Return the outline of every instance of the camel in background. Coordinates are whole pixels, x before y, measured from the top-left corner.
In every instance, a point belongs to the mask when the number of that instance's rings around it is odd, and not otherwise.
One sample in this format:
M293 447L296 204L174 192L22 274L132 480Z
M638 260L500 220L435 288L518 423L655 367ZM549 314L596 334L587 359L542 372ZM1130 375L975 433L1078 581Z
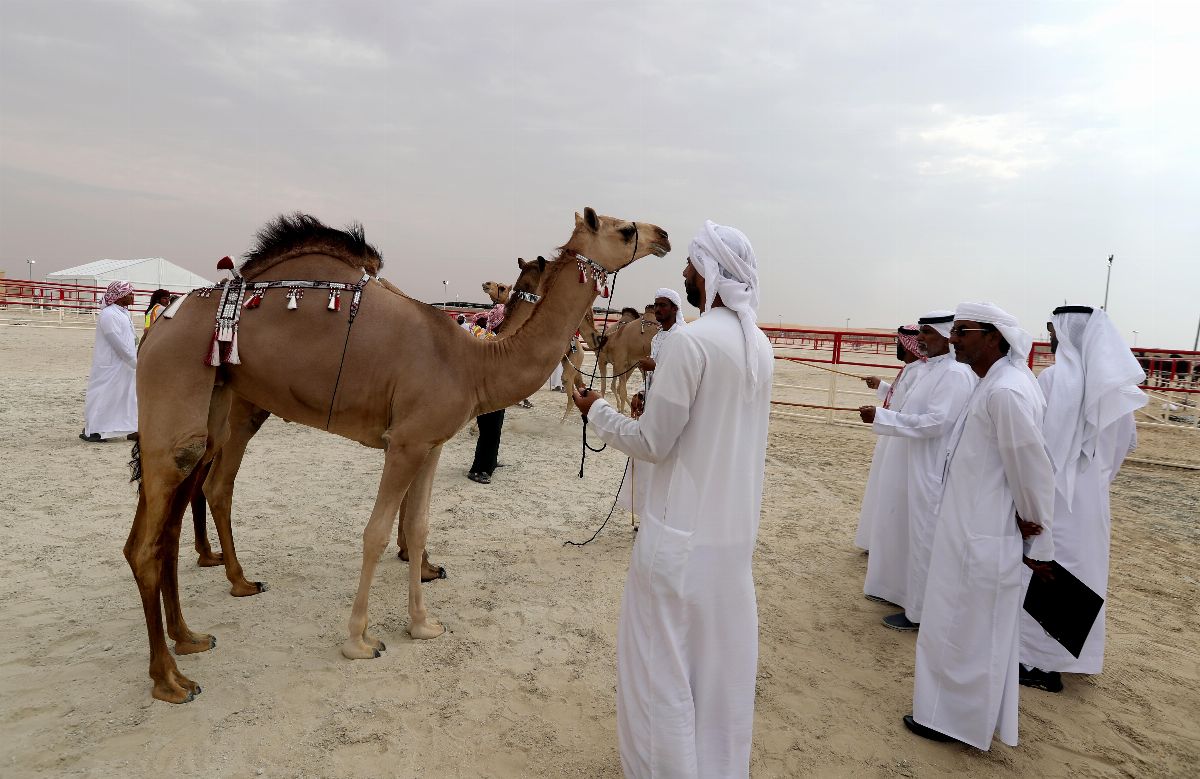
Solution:
M578 337L573 337L562 360L564 389L574 386L586 387L587 383L582 380L584 355L581 342L587 343L595 358L592 376L598 373L601 377L600 385L598 389L601 397L605 396L606 383L601 362L605 359L602 346L607 337L600 334L595 325L593 312L589 310L581 323ZM618 328L628 322L636 321L638 314L636 309L629 307L622 309L620 322L615 326ZM568 418L575 407L568 388L565 411L560 424Z
M619 412L624 413L629 406L627 387L629 376L636 367L639 359L650 356L652 338L660 331L661 326L653 317L653 313L644 314L630 322L623 322L613 333L603 340L597 362L600 366L601 382L607 378L607 366L610 362L613 367L612 389L616 398L616 407Z
M240 269L245 279L262 282L308 280L361 286L361 299L349 308L365 320L357 330L335 308L318 305L281 305L282 294L272 298L272 304L244 310L239 326L238 364L210 365L201 355L233 358L214 333L219 295L189 294L171 318L158 323L138 362L140 484L138 505L124 552L137 584L146 620L154 698L177 703L192 701L200 686L181 674L166 645L166 635L174 639L178 656L210 650L216 645L213 636L193 633L183 619L178 590L178 543L181 518L203 466L210 463L230 436L229 411L235 395L273 414L384 450L384 464L376 501L364 531L361 570L342 654L350 659L371 659L386 647L367 632L369 595L376 565L390 535L390 526L405 500L404 531L410 554L423 555L428 531L428 499L442 445L472 417L511 405L540 387L561 355L561 350L610 274L647 255L664 256L670 248L666 232L657 226L601 216L589 208L577 215L571 236L547 266L543 297L525 324L508 339L487 341L472 338L437 309L390 292L383 283L363 273L364 264L380 257L357 226L347 231L332 230L307 215L284 216L265 227ZM409 566L409 635L419 639L436 638L445 630L427 611L420 582L421 566Z

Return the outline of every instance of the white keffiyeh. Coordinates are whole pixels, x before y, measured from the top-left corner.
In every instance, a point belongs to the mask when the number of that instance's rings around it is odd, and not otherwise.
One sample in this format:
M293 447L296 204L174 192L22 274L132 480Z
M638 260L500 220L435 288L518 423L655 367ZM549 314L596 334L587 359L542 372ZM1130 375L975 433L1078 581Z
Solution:
M1095 310L1091 313L1075 312L1055 313L1053 322L1058 344L1055 356L1055 368L1043 426L1048 450L1055 467L1057 487L1071 509L1073 503L1075 478L1081 458L1086 462L1095 456L1098 438L1103 430L1147 403L1147 397L1137 386L1145 381L1145 374L1116 328L1103 310Z
M678 309L682 307L682 302L679 293L672 289L668 288L660 288L655 291L654 295L654 299L663 298L670 300L676 307Z
M960 303L954 312L956 321L961 320L990 324L996 327L1010 347L1007 357L1013 365L1027 374L1031 381L1036 381L1028 364L1028 358L1033 342L1032 336L1020 327L1016 318L992 303L968 303Z
M704 226L693 239L689 247L689 258L697 272L705 279L706 297L704 312L711 311L716 296L720 295L723 304L738 316L745 337L747 378L751 388L756 387L758 380L756 344L760 333L757 323L757 311L759 303L759 283L756 257L749 240L740 230L706 220Z

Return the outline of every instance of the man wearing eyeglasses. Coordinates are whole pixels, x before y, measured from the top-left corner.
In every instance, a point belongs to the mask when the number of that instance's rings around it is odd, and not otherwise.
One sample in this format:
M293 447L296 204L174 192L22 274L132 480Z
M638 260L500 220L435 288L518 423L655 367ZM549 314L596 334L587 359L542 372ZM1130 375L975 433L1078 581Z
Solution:
M901 611L882 618L884 626L901 631L916 631L919 626L936 518L947 439L978 379L968 366L956 361L949 343L949 330L955 313L951 311L931 311L918 320L918 347L927 360L911 389L899 402L880 407L870 405L859 407L860 416L882 440L890 439L899 468L897 476L904 484L900 501L893 494L891 513L873 524L864 593L870 598L881 599L900 606Z
M1019 620L1023 590L1022 561L1042 577L1054 555L1051 527L1054 504L1054 473L1041 428L1046 402L1026 361L1033 341L1010 314L990 303L965 303L957 306L950 339L957 360L968 365L980 379L948 438L940 501L916 652L913 714L904 717L905 726L918 735L937 741L959 741L988 751L994 734L1011 747L1017 745Z

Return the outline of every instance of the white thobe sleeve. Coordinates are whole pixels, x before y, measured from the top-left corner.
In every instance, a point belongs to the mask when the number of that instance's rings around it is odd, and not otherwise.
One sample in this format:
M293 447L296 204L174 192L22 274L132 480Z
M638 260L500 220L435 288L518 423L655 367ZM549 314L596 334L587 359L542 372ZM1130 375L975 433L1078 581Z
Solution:
M1014 391L993 392L988 401L988 411L995 426L999 454L1017 511L1024 521L1042 525L1042 532L1025 541L1028 557L1035 560L1048 561L1054 558L1052 527L1055 487L1053 466L1047 453L1037 420L1032 412Z
M970 396L971 387L964 376L954 373L947 373L935 388L927 412L911 414L883 408L876 408L872 429L876 434L915 438L927 438L940 436L947 432L947 427L954 424L963 405Z
M652 403L647 403L645 412L636 420L620 414L602 398L594 403L589 410L588 421L602 441L636 459L658 464L671 453L690 417L691 410L704 368L704 356L692 340L682 333L663 343L658 364L654 373L654 394Z
M130 324L127 319L123 324L118 317L101 317L97 325L100 334L118 357L130 367L136 367L136 350L132 341L129 330Z
M888 392L891 387L891 383L881 380L876 390L877 397L881 402L885 400Z

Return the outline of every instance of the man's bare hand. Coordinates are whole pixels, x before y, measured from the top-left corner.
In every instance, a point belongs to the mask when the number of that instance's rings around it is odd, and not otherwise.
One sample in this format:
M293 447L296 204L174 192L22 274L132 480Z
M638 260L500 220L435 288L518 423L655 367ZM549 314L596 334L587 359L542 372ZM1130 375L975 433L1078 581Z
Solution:
M1023 557L1023 563L1033 571L1035 576L1044 581L1048 582L1054 580L1053 568L1049 562L1033 560L1027 557Z
M637 366L642 370L648 372L654 371L656 368L656 361L649 357L643 357L637 361Z
M580 388L576 387L572 393L572 399L585 420L591 407L599 398L599 394L586 388Z
M639 418L644 411L645 401L645 397L644 392L637 392L632 398L630 402L631 410L631 417L635 419Z
M865 405L858 408L862 422L869 423L873 423L876 413L876 406Z
M867 386L871 389L878 389L881 381L880 377L874 376L868 376L863 378L863 379Z
M1016 521L1023 539L1027 539L1041 534L1043 528L1041 524L1025 521L1018 513L1016 516Z

